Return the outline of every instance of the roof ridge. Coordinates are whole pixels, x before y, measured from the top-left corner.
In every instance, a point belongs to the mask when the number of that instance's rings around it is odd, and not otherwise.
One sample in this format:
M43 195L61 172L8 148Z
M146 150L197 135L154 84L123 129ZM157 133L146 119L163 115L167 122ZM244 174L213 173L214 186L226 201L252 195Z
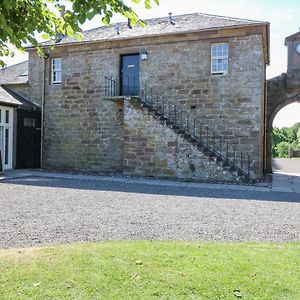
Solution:
M23 64L27 62L29 62L28 58L26 61L20 62L10 66L5 67L0 69L2 71L9 69L9 68L17 66Z
M256 20L249 19L239 18L227 16L217 15L198 12L196 13L191 13L175 15L172 15L172 19L173 17L175 22L176 21L176 17L183 17L200 15L209 17L213 17L221 19L232 20L250 22L254 22L252 23L257 24L261 23L265 24L269 22ZM91 32L95 30L97 30L101 28L109 28L118 25L127 25L127 21L123 21L121 22L115 22L108 25L104 25L93 28L87 30L83 30L82 33L86 33ZM151 18L147 19L142 19L140 20L146 23L147 26L147 21L150 22L150 21L165 20L166 22L170 22L168 20L168 16L164 16L164 17Z

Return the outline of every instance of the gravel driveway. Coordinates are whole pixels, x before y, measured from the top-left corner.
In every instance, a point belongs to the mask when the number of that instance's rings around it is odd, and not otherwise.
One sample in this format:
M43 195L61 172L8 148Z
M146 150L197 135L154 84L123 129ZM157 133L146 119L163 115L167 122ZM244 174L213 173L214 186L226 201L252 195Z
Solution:
M30 177L0 182L0 248L36 246L57 243L68 243L80 241L109 240L159 239L168 240L173 239L231 241L300 241L300 194L234 190L220 189L209 189L191 186L184 187L143 184L134 181L122 182Z
M288 174L297 174L299 177L300 175L300 159L279 158L274 158L272 161L273 170L276 172Z

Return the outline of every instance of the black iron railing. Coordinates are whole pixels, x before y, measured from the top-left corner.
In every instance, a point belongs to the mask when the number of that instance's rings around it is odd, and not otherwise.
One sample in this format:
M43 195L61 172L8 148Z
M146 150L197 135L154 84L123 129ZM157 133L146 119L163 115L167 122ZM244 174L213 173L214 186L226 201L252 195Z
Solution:
M128 96L138 96L140 92L139 81L139 79L133 76L123 76L122 79L118 79L118 77L105 77L105 96L107 97Z
M236 171L241 176L248 180L250 179L250 158L249 153L238 151L236 145L229 142L223 137L218 134L200 121L199 118L192 116L177 105L173 103L153 89L145 85L141 93L141 101L149 110L154 112L156 116L166 121L167 125L171 126L174 131L182 135L186 140L200 148L213 159L218 163L232 171Z
M119 96L118 89L117 81L117 77L105 77L105 96L108 97L112 97Z

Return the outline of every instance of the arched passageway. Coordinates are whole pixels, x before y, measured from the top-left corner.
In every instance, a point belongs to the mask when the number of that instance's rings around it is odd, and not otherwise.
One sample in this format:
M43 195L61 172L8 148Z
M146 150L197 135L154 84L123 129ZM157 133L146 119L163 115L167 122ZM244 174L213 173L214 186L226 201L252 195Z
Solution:
M265 171L270 174L273 170L272 165L272 143L273 123L275 118L279 111L291 104L296 103L300 103L300 93L281 99L275 99L277 98L272 99L268 98L268 111L266 123L266 158ZM299 117L299 122L300 120L300 115Z

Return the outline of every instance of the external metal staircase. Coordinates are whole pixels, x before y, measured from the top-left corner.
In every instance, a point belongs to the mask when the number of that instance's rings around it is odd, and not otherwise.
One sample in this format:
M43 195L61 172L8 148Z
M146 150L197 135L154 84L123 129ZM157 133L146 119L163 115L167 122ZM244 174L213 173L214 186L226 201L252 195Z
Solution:
M251 180L250 159L249 153L238 151L236 145L232 144L200 121L199 118L192 116L178 105L173 103L149 86L145 85L141 90L139 95L132 96L139 99L143 107L154 117L162 122L176 133L184 138L187 142L191 144L225 169L239 176L241 180L246 182ZM117 92L117 78L105 77L105 94L107 98L121 97Z

